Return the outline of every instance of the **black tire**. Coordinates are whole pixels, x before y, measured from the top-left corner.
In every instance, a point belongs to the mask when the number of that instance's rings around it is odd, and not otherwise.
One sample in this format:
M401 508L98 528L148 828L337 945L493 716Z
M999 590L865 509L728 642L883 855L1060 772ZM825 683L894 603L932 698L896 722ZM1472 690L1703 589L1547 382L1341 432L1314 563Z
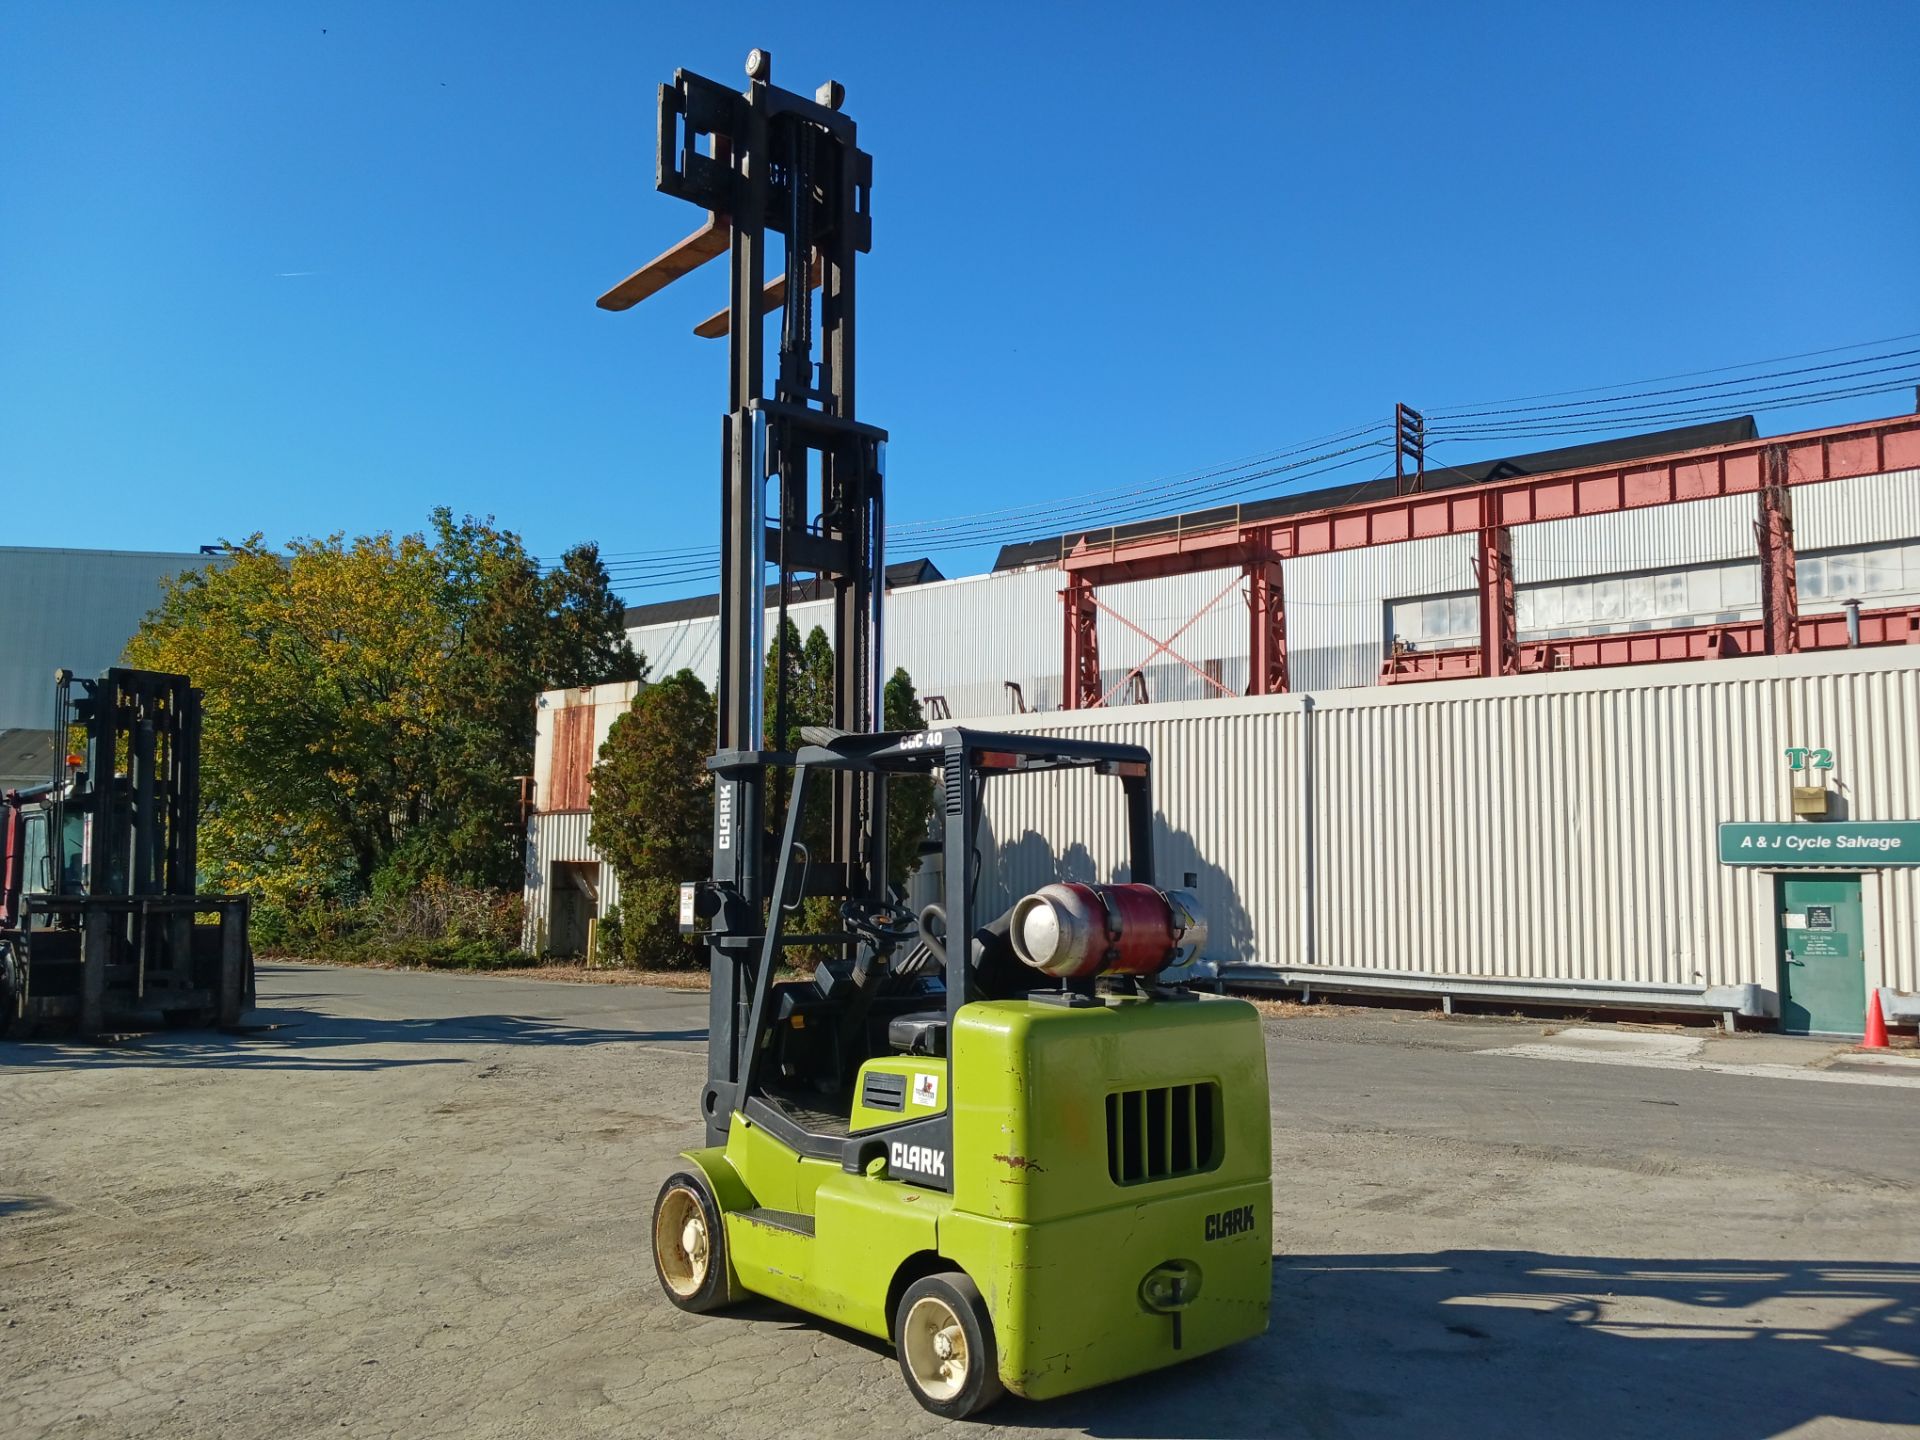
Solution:
M678 1308L693 1313L707 1313L725 1306L730 1298L730 1265L721 1213L705 1179L696 1173L679 1172L665 1180L654 1205L652 1235L656 1276L667 1299Z
M21 1013L24 1005L23 978L11 944L0 944L0 1038L5 1038L11 1033L17 1039L26 1039L31 1027L25 1024Z
M983 1411L1006 1394L999 1375L997 1346L987 1305L977 1285L962 1271L950 1271L927 1276L911 1284L900 1297L893 1319L893 1331L900 1368L913 1397L927 1410L948 1419L964 1419ZM956 1360L960 1366L958 1375L952 1372Z

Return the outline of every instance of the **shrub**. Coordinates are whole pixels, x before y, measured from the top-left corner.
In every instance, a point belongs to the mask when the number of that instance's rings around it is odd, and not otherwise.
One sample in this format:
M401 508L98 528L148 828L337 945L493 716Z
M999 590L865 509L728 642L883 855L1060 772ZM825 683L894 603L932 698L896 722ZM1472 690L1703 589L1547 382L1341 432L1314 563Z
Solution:
M384 887L379 895L360 899L321 899L300 904L264 903L254 909L251 941L261 955L344 963L369 963L441 968L492 968L529 963L521 948L522 903L519 893L461 886L431 879L408 891Z

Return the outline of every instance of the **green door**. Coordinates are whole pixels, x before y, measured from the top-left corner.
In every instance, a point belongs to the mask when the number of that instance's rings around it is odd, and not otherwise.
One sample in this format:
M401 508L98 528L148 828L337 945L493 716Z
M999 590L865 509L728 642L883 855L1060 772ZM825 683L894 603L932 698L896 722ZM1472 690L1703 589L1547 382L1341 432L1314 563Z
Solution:
M1782 875L1778 877L1780 956L1781 1027L1787 1032L1859 1035L1864 1029L1865 989L1860 876Z

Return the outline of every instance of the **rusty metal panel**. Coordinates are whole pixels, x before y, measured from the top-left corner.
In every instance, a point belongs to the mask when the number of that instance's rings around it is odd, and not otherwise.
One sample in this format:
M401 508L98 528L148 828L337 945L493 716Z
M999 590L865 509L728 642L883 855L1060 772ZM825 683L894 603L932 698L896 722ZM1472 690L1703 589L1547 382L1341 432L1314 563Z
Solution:
M613 682L608 684L543 692L536 700L536 728L533 768L534 786L533 803L535 810L585 810L590 798L588 775L612 724L631 704L641 686L634 682Z
M589 774L592 762L592 710L587 707L568 707L553 712L554 730L550 776L546 794L542 803L550 811L576 811L588 808Z

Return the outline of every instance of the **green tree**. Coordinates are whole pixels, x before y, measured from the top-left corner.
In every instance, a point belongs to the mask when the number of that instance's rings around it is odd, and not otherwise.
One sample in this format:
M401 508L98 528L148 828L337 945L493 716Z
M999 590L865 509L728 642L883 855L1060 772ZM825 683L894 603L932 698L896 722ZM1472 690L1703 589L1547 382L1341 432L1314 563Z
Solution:
M797 749L802 726L830 724L833 711L835 660L833 647L823 628L815 626L802 643L790 619L786 625L784 646L770 646L767 659L769 717L773 714L771 691L784 648L789 697L786 728L772 738L779 749ZM930 777L894 777L890 780L888 815L889 882L898 890L919 864L919 847L932 812L933 788ZM925 717L910 676L898 667L883 689L883 727L890 731L924 730ZM824 855L830 847L832 778L821 774L812 779L800 833L810 855ZM769 786L768 824L777 828L784 822L789 782L784 772L777 772ZM809 916L811 928L832 929L831 917Z
M204 693L201 858L209 887L251 890L282 906L328 897L355 898L430 881L503 887L519 879L518 775L532 749L534 697L543 688L641 675L596 551L580 546L545 576L513 533L439 509L432 517L432 534L297 540L280 553L253 535L217 564L176 578L126 649L128 664L188 674Z
M701 964L704 953L678 932L678 884L707 875L710 868L709 839L713 814L712 777L705 764L714 742L718 722L713 697L692 671L683 670L643 689L627 712L612 724L592 775L590 842L616 870L621 890L619 933L628 963L669 967Z
M934 806L934 787L931 775L914 775L890 777L887 825L889 884L901 891L919 863L919 845L927 833ZM884 727L889 731L917 731L926 729L925 715L912 680L904 668L896 668L883 689Z

